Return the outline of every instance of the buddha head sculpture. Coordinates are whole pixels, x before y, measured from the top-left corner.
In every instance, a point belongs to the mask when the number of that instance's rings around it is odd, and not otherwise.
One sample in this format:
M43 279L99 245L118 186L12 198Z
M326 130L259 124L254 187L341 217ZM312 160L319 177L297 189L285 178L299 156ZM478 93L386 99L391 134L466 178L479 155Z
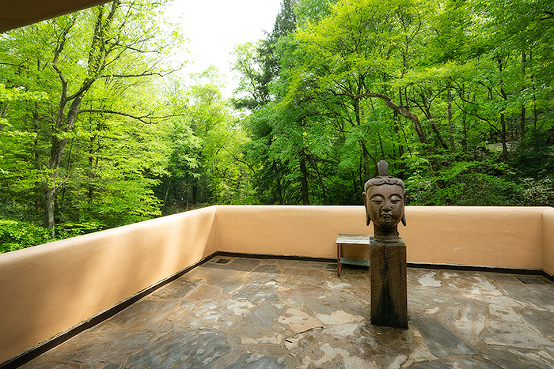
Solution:
M374 240L381 242L396 242L400 239L397 229L397 225L400 221L406 226L404 207L405 205L405 185L401 179L387 176L388 164L386 161L382 160L377 164L379 172L379 177L375 177L369 180L365 183L363 195L364 203L366 211L366 223L369 227L370 222L374 221Z

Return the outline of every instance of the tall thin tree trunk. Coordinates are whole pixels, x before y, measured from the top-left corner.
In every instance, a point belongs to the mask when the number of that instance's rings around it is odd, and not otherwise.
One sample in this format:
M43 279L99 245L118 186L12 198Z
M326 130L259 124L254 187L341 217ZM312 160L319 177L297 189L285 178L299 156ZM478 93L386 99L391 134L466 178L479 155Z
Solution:
M56 190L55 186L46 186L44 193L45 194L44 199L44 205L45 209L44 214L44 222L47 229L49 229L51 236L54 237L55 235L55 225L54 212L55 194Z
M506 139L507 134L506 131L505 110L505 106L501 110L500 118L501 128L501 132L502 154L502 160L507 163L508 151ZM502 98L506 103L507 99L507 95L503 87L503 78L501 75L500 86L500 90ZM503 63L502 59L498 59L499 66L499 70L502 75L503 69Z
M302 201L303 205L310 205L309 195L308 182L308 174L305 161L305 157L303 153L302 154L301 152L299 161L301 174L301 185Z
M448 83L447 92L448 114L449 139L450 141L450 153L455 153L456 150L455 147L454 132L453 123L452 104L451 87Z
M521 107L520 126L520 138L523 139L525 135L525 122L526 112L525 103L523 103ZM522 78L524 82L522 86L522 90L526 89L525 88L526 66L526 53L522 51Z
M507 144L506 139L506 128L505 115L503 111L500 116L501 126L501 132L502 152L502 158L504 162L507 162L508 152Z
M436 135L438 140L441 147L446 150L449 149L448 145L447 145L442 136L438 128L434 122L432 120L431 125L431 127L433 131L434 131Z

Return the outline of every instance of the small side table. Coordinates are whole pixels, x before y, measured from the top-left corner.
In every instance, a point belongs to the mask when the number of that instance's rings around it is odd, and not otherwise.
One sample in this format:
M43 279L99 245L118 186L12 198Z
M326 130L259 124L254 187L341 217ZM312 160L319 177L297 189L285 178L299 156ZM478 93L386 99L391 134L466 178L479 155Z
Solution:
M342 258L342 250L343 246L349 245L360 246L370 246L370 235L352 234L339 234L336 240L337 248L337 273L339 277L340 275L343 264L351 265L366 266L370 266L370 260L366 259L362 259Z

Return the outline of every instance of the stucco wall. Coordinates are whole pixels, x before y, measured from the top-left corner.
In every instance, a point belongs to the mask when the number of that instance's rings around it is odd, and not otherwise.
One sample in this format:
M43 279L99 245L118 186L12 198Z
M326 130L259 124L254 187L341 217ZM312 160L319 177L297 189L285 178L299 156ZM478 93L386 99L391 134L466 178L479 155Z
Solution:
M365 211L363 207L357 206L217 206L219 251L245 253L276 255L302 256L332 258L336 256L336 238L338 233L371 233L372 227L365 227Z
M543 214L543 220L542 237L543 241L542 246L542 269L546 272L553 276L554 276L554 208L545 208Z
M541 269L542 212L545 208L515 207L408 207L406 216L408 224L403 236L407 245L408 262L421 263L446 264L524 269Z
M399 234L407 244L407 262L530 269L541 269L542 212L546 208L492 207L406 207L407 226L399 225ZM219 206L217 211L219 246L219 251L265 254L307 256L331 258L336 257L336 235L342 233L373 234L373 226L365 226L365 212L363 206Z
M119 302L198 261L216 251L215 231L213 227L216 209L212 207L153 220L132 225L51 243L0 255L0 363L49 338L113 306Z

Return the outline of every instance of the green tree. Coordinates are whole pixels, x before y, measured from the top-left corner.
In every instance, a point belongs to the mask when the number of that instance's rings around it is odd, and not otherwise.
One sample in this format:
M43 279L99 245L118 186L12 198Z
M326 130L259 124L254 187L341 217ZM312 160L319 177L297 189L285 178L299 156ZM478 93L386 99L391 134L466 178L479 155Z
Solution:
M159 197L164 199L164 212L169 213L177 210L200 206L204 204L213 203L227 204L248 202L250 194L250 170L247 166L243 157L242 146L247 140L238 118L233 115L228 102L223 99L220 88L221 84L218 72L214 66L205 71L192 76L193 84L189 86L183 86L177 81L170 91L170 105L181 105L182 115L173 119L169 137L171 149L168 171L157 191Z
M93 198L99 175L94 173L99 162L106 162L102 156L109 155L100 141L110 134L122 134L118 139L124 139L134 135L132 127L115 128L116 124L134 120L147 124L156 122L158 114L154 114L157 97L153 94L145 94L153 100L139 98L144 91L138 86L145 80L152 82L153 78L171 71L159 61L170 51L168 44L172 41L160 33L160 29L152 14L161 15L163 3L139 2L128 3L115 1L114 2L5 33L1 38L2 81L6 86L32 93L42 93L48 97L38 101L23 100L9 106L5 116L12 126L11 132L25 132L35 140L24 149L34 160L29 160L36 172L33 182L41 184L43 196L33 202L42 205L45 225L54 234L58 206L66 201L72 176L79 177L84 169L89 203ZM137 194L149 191L148 180L144 174L132 169L139 177L146 179ZM135 201L135 206L147 202L144 197ZM103 186L113 186L114 182L105 179ZM117 166L121 169L123 160L119 158ZM70 189L79 192L81 184ZM120 118L107 118L106 113ZM122 178L131 178L128 172Z

